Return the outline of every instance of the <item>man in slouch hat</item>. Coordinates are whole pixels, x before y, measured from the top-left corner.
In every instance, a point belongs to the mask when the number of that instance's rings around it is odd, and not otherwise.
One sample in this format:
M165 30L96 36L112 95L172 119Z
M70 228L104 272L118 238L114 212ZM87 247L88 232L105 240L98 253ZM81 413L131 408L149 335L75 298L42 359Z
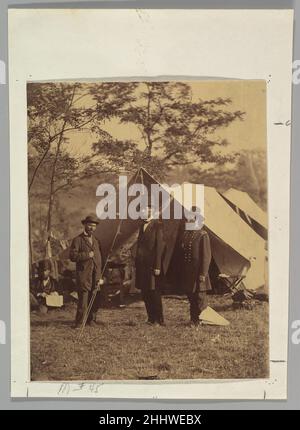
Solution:
M102 260L100 244L93 234L99 222L98 218L95 215L91 214L81 221L84 228L82 233L73 239L70 251L70 260L76 263L76 269L78 293L78 304L75 322L75 328L79 328L82 322L93 294L97 294L87 319L87 325L92 326L96 326L96 316L99 306L100 299L99 294L100 287L103 283L102 276Z

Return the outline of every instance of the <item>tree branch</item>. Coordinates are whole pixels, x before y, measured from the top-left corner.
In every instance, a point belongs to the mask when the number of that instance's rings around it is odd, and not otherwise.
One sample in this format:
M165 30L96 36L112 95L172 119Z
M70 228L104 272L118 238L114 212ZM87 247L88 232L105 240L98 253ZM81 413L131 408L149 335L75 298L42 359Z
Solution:
M82 180L91 178L96 175L107 173L111 173L112 171L110 168L109 170L105 170L94 172L89 174L83 175L72 180L71 181L69 180L65 183L57 187L53 192L53 194L55 194L63 189L65 189L71 186L75 186L73 187L79 186L79 184L75 185L77 184L74 185L74 182L80 181Z

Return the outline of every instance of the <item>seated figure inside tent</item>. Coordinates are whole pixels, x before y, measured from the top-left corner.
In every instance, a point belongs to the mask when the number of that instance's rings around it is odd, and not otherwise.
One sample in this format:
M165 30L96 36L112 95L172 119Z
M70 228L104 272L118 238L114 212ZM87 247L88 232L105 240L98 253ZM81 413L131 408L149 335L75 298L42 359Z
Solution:
M51 264L50 260L40 260L38 267L38 278L35 280L30 292L30 304L32 309L36 308L40 310L40 312L45 313L47 312L49 305L49 301L47 298L50 296L54 297L55 296L59 297L58 288L58 284L56 280L50 275L51 271ZM55 297L50 305L55 307ZM60 304L58 307L62 306Z
M210 241L208 233L204 230L199 208L193 206L190 211L186 216L185 226L182 233L181 243L182 251L182 279L183 289L187 295L190 305L190 317L192 325L199 325L200 322L199 317L201 313L207 306L207 291L212 289L208 272L211 261L211 250ZM193 225L192 230L187 227Z

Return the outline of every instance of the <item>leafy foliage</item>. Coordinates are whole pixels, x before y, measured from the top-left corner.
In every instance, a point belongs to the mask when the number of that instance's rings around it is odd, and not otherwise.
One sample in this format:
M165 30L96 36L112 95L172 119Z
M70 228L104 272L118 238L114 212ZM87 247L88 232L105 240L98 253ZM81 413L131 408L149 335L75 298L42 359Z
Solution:
M140 91L131 100L130 105L119 110L118 114L121 124L131 124L138 128L143 142L143 146L133 140L131 143L112 140L109 145L112 153L123 151L127 162L127 157L132 169L142 166L147 168L150 173L159 173L161 178L161 172L179 165L186 165L198 162L207 162L216 163L231 161L233 156L225 155L216 150L228 145L227 140L214 138L214 134L217 129L226 127L236 120L243 120L244 113L240 111L232 111L228 109L231 103L230 99L201 100L194 101L190 86L184 83L166 82L139 83L135 89ZM103 142L94 143L94 150L100 154L103 150Z
M198 169L193 167L182 174L190 177L191 182L202 183L208 186L212 186L216 188L222 193L230 188L233 188L247 192L260 207L266 210L267 206L267 182L266 155L265 151L249 151L242 151L232 163L220 164L205 170Z
M36 212L34 208L36 204L43 208L39 213L41 231L38 236L44 240L52 234L62 209L59 205L59 195L68 192L77 185L90 178L113 173L133 172L141 165L160 180L165 180L168 175L182 166L191 166L201 163L210 163L216 167L235 160L237 155L233 153L227 154L221 150L228 145L227 141L216 137L216 131L244 118L244 112L231 110L231 99L195 100L191 88L187 83L169 82L133 82L69 83L60 82L56 83L28 83L27 93L28 107L28 158L30 214L32 227L36 224ZM72 138L74 133L86 132L95 139L91 149L83 155L75 154L72 150ZM121 126L127 126L136 131L128 138L121 139L114 134L113 130L107 131L107 126L113 119Z

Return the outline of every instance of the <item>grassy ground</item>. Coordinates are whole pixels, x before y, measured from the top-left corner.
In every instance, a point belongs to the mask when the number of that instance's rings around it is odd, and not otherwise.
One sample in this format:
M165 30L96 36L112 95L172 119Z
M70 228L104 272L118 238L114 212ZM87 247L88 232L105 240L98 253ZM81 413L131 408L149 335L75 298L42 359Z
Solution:
M209 304L231 323L226 327L206 326L196 329L188 326L188 301L171 298L164 298L166 327L152 327L145 324L145 312L143 303L139 301L132 303L123 309L102 309L98 312L101 323L97 328L86 328L82 339L78 342L78 332L71 328L76 309L75 304L69 304L65 310L54 310L43 316L31 313L31 368L32 380L100 380L123 379L170 379L225 378L260 378L268 376L268 304L260 303L252 310L241 309L237 310L232 309L231 300L216 296L209 296Z

